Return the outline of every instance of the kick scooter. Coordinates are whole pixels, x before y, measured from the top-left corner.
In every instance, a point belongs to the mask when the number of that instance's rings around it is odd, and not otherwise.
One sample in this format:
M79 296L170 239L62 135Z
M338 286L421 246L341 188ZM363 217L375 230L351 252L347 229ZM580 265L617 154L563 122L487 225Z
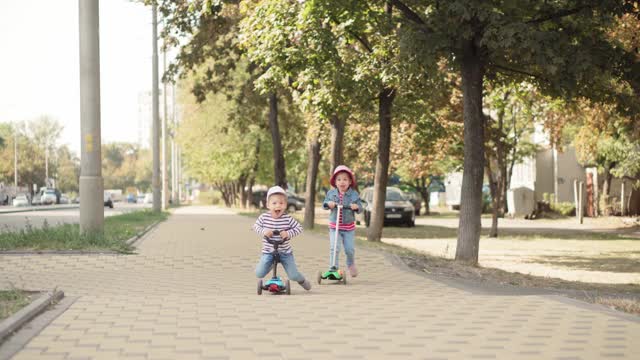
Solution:
M261 296L263 289L275 294L284 293L288 295L292 294L291 293L290 280L282 281L284 280L277 275L277 266L280 261L280 256L278 250L278 246L281 242L271 240L270 238L265 236L265 238L269 243L273 245L274 249L272 253L273 257L273 273L272 278L263 283L263 279L259 279L257 285L257 294ZM279 235L281 231L277 230L273 230L273 235Z
M322 280L329 280L341 282L345 285L347 284L347 277L346 272L337 268L336 264L336 260L338 248L339 226L339 220L341 217L343 205L338 203L337 208L336 226L335 235L333 241L333 254L331 268L325 272L317 271L317 283L321 284Z

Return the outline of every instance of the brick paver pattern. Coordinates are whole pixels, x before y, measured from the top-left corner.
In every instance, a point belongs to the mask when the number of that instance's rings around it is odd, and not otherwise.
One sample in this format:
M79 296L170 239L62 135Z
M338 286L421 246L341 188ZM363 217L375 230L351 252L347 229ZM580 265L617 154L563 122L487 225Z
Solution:
M546 296L505 296L464 290L433 281L395 266L381 253L356 249L360 275L345 286L340 284L316 285L308 293L294 283L291 296L257 295L254 269L259 256L260 242L250 228L254 219L236 215L222 209L187 207L178 210L144 239L136 255L0 255L0 288L14 286L36 290L60 288L69 296L78 296L74 304L27 344L14 359L488 359L640 359L640 323L588 307L577 306ZM294 251L300 270L312 281L317 270L326 270L328 258L328 236L306 233L293 240Z

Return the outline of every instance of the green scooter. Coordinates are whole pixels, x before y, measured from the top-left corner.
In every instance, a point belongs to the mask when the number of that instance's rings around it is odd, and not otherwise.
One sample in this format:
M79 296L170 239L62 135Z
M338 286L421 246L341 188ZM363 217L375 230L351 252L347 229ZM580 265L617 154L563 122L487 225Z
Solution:
M333 243L334 247L331 268L323 273L324 272L318 271L317 274L316 279L319 286L322 282L322 280L330 280L334 281L341 282L345 285L347 284L347 275L345 271L338 269L335 263L337 255L338 244L339 230L339 224L337 223L336 226L335 237L334 235ZM336 221L338 222L341 216L343 205L339 204L337 205L338 211Z

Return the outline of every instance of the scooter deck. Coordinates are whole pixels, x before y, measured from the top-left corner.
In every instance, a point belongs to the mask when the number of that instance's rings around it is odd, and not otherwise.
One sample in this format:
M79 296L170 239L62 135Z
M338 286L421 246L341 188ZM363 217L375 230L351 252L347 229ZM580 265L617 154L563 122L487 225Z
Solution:
M334 270L336 271L331 270L324 272L321 277L323 278L321 279L338 280L342 280L343 278L343 276L339 270Z

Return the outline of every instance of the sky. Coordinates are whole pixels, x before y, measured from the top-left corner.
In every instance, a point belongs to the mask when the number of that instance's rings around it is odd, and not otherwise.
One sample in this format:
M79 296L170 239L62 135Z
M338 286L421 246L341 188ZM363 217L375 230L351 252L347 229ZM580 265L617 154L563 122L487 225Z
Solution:
M0 122L13 122L33 119L43 115L51 116L65 127L57 145L67 144L76 154L80 155L80 138L78 0L0 0L0 43L3 51L0 60ZM117 141L137 142L140 114L138 100L140 92L151 92L152 71L151 8L130 0L101 0L100 6L101 129L103 143ZM162 65L162 56L158 64Z

